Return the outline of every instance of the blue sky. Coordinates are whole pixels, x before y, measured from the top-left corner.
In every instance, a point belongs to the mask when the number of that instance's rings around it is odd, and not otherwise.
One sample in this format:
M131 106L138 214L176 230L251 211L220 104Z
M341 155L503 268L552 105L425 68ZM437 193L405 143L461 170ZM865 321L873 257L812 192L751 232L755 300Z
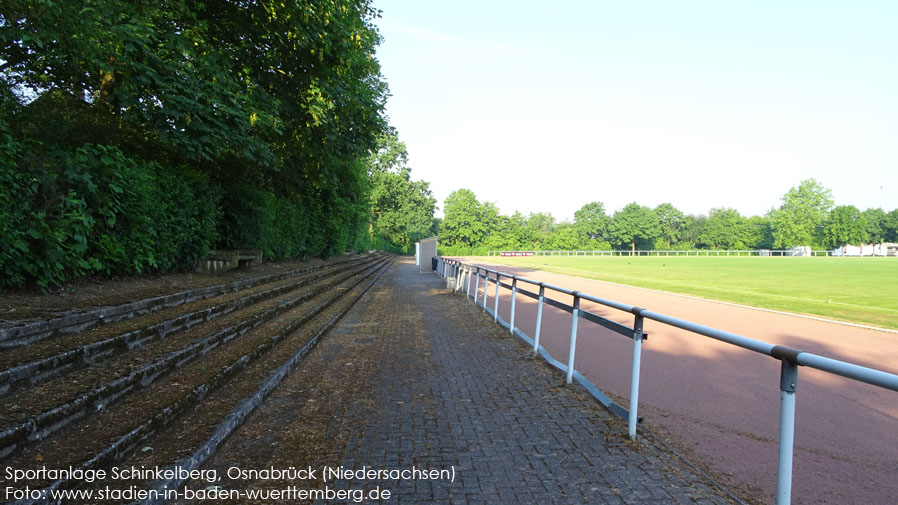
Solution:
M408 148L413 178L428 180L440 206L451 191L465 186L481 199L495 202L503 213L549 211L558 220L571 220L575 210L589 201L602 201L609 213L633 201L652 206L669 201L686 213L705 213L713 207L732 207L747 215L761 215L779 204L784 192L811 176L832 190L836 204L898 209L898 17L898 1L654 1L450 1L374 0L383 17L376 22L384 38L377 55L392 93L386 111Z

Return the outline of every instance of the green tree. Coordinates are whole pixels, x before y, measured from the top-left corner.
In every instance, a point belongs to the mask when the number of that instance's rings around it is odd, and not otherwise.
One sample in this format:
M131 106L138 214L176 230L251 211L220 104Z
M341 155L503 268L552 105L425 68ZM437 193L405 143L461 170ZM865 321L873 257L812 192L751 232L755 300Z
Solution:
M527 241L527 218L519 212L515 211L516 212L504 220L501 228L502 232L502 240L500 249L518 250L530 248L530 244Z
M690 214L684 217L680 230L680 245L686 246L689 248L696 248L698 245L702 230L707 220L707 216Z
M593 241L601 241L608 233L608 229L611 221L610 217L606 214L603 202L592 202L584 205L574 213L574 228L581 238L580 242L584 244Z
M511 250L518 249L518 246L514 244L510 236L510 217L502 215L497 215L494 227L486 238L483 245L490 250Z
M893 243L898 242L898 209L894 209L886 215L883 221L883 225L885 229L885 241Z
M369 176L379 173L398 173L404 170L410 170L408 166L408 154L406 144L399 139L398 133L392 128L378 136L376 147L369 154L367 161L367 168Z
M867 225L865 216L854 206L836 206L831 212L824 226L824 243L828 249L845 245L859 245L866 242L867 238Z
M527 227L526 217L517 211L512 216L498 215L495 220L496 224L494 228L487 238L484 245L491 250L520 250L530 248L527 238L526 225Z
M611 229L611 236L617 243L630 246L635 253L637 241L652 242L660 235L660 227L657 216L651 208L633 202L613 214Z
M486 241L499 232L502 222L507 218L501 215L497 205L493 202L486 201L481 204L480 209L480 221L485 225L486 235L484 241L480 245L485 245Z
M384 239L404 252L409 252L416 241L430 235L433 228L433 217L436 204L427 182L411 180L411 170L407 165L408 156L406 146L394 133L383 135L380 139L377 150L372 153L369 159L369 167L371 190L371 221L370 228L373 235Z
M812 178L802 181L798 187L791 188L782 198L782 205L777 209L770 212L770 218L773 231L774 243L774 248L785 248L804 245L813 245L819 243L822 238L822 229L833 203L831 191Z
M479 202L473 192L467 189L460 189L452 192L444 201L444 217L440 223L439 234L441 243L447 246L479 247L483 245L496 223L490 220L492 212L495 206L489 207Z
M362 157L384 125L382 112L387 92L373 51L381 39L372 22L377 13L364 1L337 0L325 3L306 1L272 4L223 0L201 3L174 0L160 3L105 0L50 2L34 0L11 0L0 11L0 69L7 86L40 92L56 88L77 97L88 96L87 105L106 113L110 122L120 120L150 134L192 160L207 162L221 170L238 163L242 170L263 170L262 174L291 173L301 167L286 160L294 154L308 161L325 161L321 156L341 149ZM323 138L329 138L330 148L319 145ZM329 163L328 170L343 168ZM341 135L350 128L354 135Z
M550 248L550 241L555 224L555 220L551 213L538 212L529 214L527 219L526 238L531 247L537 250L542 250Z
M681 229L684 217L683 213L670 203L662 203L655 208L655 213L658 217L660 233L660 238L665 241L666 247L670 248L671 244L676 242L680 239Z
M562 222L555 226L549 239L549 248L555 250L562 250L569 251L581 249L583 244L582 236L575 225L567 222Z
M730 208L715 208L710 211L698 238L698 242L713 249L741 249L745 248L746 223L745 219L737 210Z
M766 217L762 216L753 216L747 219L746 224L744 238L745 247L752 249L768 249L772 248L773 242L770 220Z
M861 213L866 225L863 242L877 244L884 242L887 234L886 221L886 213L881 209L875 208L865 210Z

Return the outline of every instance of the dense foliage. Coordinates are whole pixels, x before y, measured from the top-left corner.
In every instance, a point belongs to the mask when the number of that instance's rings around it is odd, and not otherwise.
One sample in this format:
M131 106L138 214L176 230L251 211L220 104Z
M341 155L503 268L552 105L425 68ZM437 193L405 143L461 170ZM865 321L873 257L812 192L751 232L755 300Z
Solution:
M267 259L329 254L371 246L368 157L387 128L383 112L387 91L374 52L380 38L372 22L377 14L366 0L270 2L265 0L149 1L95 0L10 0L0 5L0 145L0 270L0 288L35 283L43 287L90 273L112 274L170 270L192 266L211 247L261 249Z
M368 163L371 188L371 218L370 229L378 247L408 254L414 252L415 241L435 235L434 216L436 201L429 188L429 182L411 180L411 170L408 166L408 156L405 144L398 139L394 131L380 137L377 150L370 155Z
M609 216L601 202L589 202L574 213L574 223L557 223L549 213L531 213L528 217L516 212L511 216L500 215L492 202L478 202L473 192L464 188L453 192L445 201L445 217L440 227L440 252L444 254L483 255L492 250L578 250L725 249L736 250L785 248L808 245L818 249L870 243L898 242L898 209L887 213L879 209L869 209L862 212L852 206L833 207L831 192L812 178L792 188L783 196L782 205L763 216L745 217L733 208L714 208L706 215L686 215L669 203L662 203L653 209L633 202Z

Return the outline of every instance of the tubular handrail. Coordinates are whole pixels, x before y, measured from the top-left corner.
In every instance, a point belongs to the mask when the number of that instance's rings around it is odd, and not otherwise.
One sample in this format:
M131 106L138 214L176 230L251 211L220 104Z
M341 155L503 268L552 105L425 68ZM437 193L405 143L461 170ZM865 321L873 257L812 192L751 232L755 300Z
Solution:
M843 252L835 250L756 249L659 249L645 250L616 249L592 250L588 249L564 250L532 250L522 251L500 250L487 250L487 256L531 257L544 256L585 256L650 257L690 256L703 257L746 256L761 257L887 257L896 255L894 248L875 249L862 251Z
M799 351L798 364L888 389L898 391L898 375L817 355L804 351ZM733 333L706 326L644 309L640 313L644 318L649 319L705 336L749 350L773 357L772 350L776 345ZM566 288L476 265L470 265L476 270L495 275L496 278L503 277L553 290L568 295L576 294L579 298L630 313L635 307L630 305L598 297ZM458 261L442 259L444 261Z
M791 500L792 462L794 441L795 397L799 365L811 368L898 392L898 375L770 343L585 293L489 268L437 256L438 265L437 272L443 277L456 277L455 291L464 286L466 296L470 297L499 323L529 342L530 338L514 325L516 296L519 292L538 301L535 335L532 340L534 356L539 352L566 373L566 380L569 385L575 374L574 364L578 321L581 317L633 339L633 355L629 404L629 410L616 405L582 376L577 377L578 382L586 381L597 398L614 412L628 418L628 436L635 438L636 432L641 354L641 344L647 337L643 330L643 320L648 319L781 360L780 387L781 395L777 490L777 505L788 505ZM566 366L551 358L539 344L543 305L548 304L572 314L568 362ZM586 300L631 314L635 317L631 328L583 309L580 305L580 300ZM505 323L498 315L499 289L502 285L511 290L510 323ZM546 296L546 289L574 297L572 306ZM491 281L494 285L494 307L492 311L487 307L488 288ZM538 294L520 288L519 282L539 287ZM484 281L482 303L478 303L481 277ZM471 275L476 279L473 293L471 293ZM502 282L502 278L513 281L510 285Z

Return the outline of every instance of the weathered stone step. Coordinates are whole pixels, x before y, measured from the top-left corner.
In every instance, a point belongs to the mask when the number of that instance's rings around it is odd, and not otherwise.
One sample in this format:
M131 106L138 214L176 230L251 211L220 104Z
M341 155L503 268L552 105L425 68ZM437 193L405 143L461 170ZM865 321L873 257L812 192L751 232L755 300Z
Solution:
M96 386L75 398L55 407L41 412L23 422L0 431L0 458L6 457L22 447L39 441L83 417L103 409L125 394L148 386L160 377L183 366L198 357L207 354L217 347L238 337L295 307L327 292L364 269L374 260L369 260L350 272L321 286L314 291L288 299L260 313L169 353L124 375Z
M336 264L353 261L351 257L334 262L253 278L222 284L193 289L165 295L147 298L119 305L102 307L78 311L46 320L17 322L0 326L0 348L16 347L40 341L58 335L78 332L99 325L126 319L197 300L217 296L226 293L245 289L293 276L311 272Z
M277 345L294 335L298 329L311 322L317 330L316 339L336 323L337 318L328 313L334 306L341 305L340 315L346 311L351 304L337 304L345 294L350 293L357 299L372 283L359 290L352 289L366 280L383 273L393 259L387 258L346 281L338 288L329 291L335 295L322 300L310 310L301 307L296 310L303 313L287 319L276 335L266 336L256 345L216 372L210 378L195 386L173 403L160 407L153 415L116 437L108 444L80 463L76 461L56 461L63 458L62 454L56 453L50 456L55 461L55 465L71 465L75 468L88 469L100 468L119 462L190 409L199 406L203 400L223 386L243 376L240 372L257 362L261 356L272 356L271 350ZM283 365L269 375L268 379L255 394L262 396L277 384L277 376L283 376L290 367L295 366L310 347L308 342L297 351L290 352L291 356ZM59 480L54 482L32 482L31 485L49 485L48 489L66 488L84 483ZM106 426L102 423L95 423L95 428L114 433L115 428ZM224 424L232 423L236 419L232 416L220 422ZM313 319L323 313L328 311L326 320ZM231 402L245 404L240 398L229 398ZM16 503L36 503L39 501L25 500ZM93 439L100 440L100 436Z
M4 396L22 383L37 385L51 378L72 370L127 351L219 317L310 284L350 268L351 264L342 263L327 271L319 269L308 277L279 286L250 294L227 303L219 304L186 313L151 325L70 349L42 358L17 365L0 372L0 397Z

